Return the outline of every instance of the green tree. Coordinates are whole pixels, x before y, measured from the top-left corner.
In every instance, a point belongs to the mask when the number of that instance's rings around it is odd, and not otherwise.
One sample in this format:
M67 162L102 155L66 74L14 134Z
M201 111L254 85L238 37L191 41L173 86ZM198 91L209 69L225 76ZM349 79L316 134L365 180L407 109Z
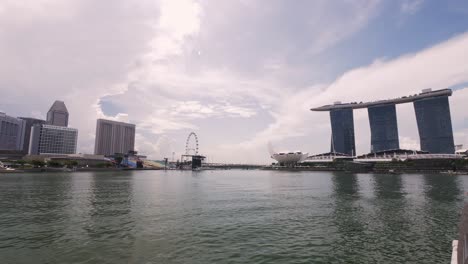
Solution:
M31 163L33 166L34 167L42 167L46 165L47 164L43 161L39 160L32 160Z
M78 165L78 161L74 160L68 160L63 163L69 168L76 167Z
M18 160L14 163L19 164L17 165L21 168L23 168L26 163L26 161L22 160Z
M100 168L108 168L112 165L111 164L106 162L101 162L103 163L97 163L95 166L95 167Z
M57 161L51 160L47 162L47 166L50 167L62 167L63 165L63 164Z

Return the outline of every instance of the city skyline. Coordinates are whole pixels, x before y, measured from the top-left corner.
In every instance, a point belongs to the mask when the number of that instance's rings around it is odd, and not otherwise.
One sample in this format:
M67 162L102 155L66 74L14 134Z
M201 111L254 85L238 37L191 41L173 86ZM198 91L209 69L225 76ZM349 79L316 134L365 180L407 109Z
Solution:
M0 264L7 263L207 263L272 264L323 263L393 264L398 263L468 263L468 0L83 0L0 0L0 247Z
M29 117L17 117L8 115L0 111L0 150L4 151L23 153L23 155L76 154L77 150L78 133L78 129L68 127L69 113L65 104L63 101L55 100L47 113L47 120ZM119 153L129 153L135 151L135 124L121 122L110 120L96 119L96 133L94 154L107 156Z
M266 3L261 1L204 1L178 0L149 2L136 0L131 6L125 1L106 2L45 0L24 5L15 1L0 4L1 20L0 35L4 41L0 53L7 66L0 69L2 96L0 110L10 115L45 119L51 98L67 102L68 111L73 115L68 125L79 129L78 153L93 153L95 140L95 120L101 118L129 122L137 125L135 150L157 159L182 154L186 136L193 130L200 136L200 150L209 160L265 163L270 161L267 148L268 141L278 150L298 150L311 153L321 153L330 149L331 131L329 116L309 111L310 107L340 101L370 101L417 93L426 88L438 89L451 88L453 92L450 103L455 144L468 145L468 115L464 109L468 96L468 4L464 1L450 0L446 2L413 0L381 1L353 1L340 4L328 1L297 2L279 1ZM413 105L401 105L396 108L399 146L406 149L420 149L417 123ZM354 110L355 148L358 154L367 153L371 148L368 110ZM218 16L220 9L224 14L223 18Z
M350 155L357 155L354 133L354 119L353 110L367 108L368 112L371 134L371 146L370 153L399 149L398 129L395 105L410 102L414 104L419 136L421 144L418 150L426 151L430 153L444 153L449 154L454 153L455 149L448 98L453 92L449 89L434 90L425 88L421 93L392 99L380 100L369 102L359 102L343 103L339 101L323 106L312 108L311 111L329 111L332 134L331 139L330 151ZM21 128L13 134L15 146L9 149L21 150L29 146L29 141L34 142L33 147L29 147L29 155L60 153L65 154L75 154L77 150L77 143L78 129L67 128L69 115L67 108L63 101L55 100L47 113L47 121L29 117L12 117L0 112L6 120L14 120L19 122ZM116 153L126 153L130 151L135 151L135 124L112 120L96 119L96 127L94 155L112 155ZM38 135L54 133L48 131L60 129L69 134L69 143L60 146L67 151L47 152L40 151L42 145L42 149L50 147L39 140ZM446 127L450 129L441 131L440 129ZM15 134L23 134L22 138ZM432 118L438 121L432 123ZM440 139L442 135L447 138Z

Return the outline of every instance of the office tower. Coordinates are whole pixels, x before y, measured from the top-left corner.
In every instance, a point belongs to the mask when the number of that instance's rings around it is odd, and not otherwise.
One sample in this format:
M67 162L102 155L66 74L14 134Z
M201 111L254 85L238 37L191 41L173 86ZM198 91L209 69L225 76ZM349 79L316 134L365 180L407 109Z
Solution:
M0 112L0 150L13 150L18 151L22 150L24 142L23 143L24 135L25 121L14 117L9 116L4 113Z
M330 116L332 132L331 148L331 152L335 152L342 153L350 155L356 155L354 128L353 109L349 108L342 109L334 109L330 111Z
M368 112L371 134L371 152L376 152L388 150L392 150L399 149L399 143L396 110L395 104L389 104L387 105L380 105L368 107Z
M67 109L63 101L55 101L51 107L47 114L47 123L48 125L59 126L67 127L68 126L68 122L69 114Z
M116 153L126 153L134 150L135 140L135 125L133 124L126 123L102 119L98 119L96 127L95 148L94 154L101 155L112 155Z
M44 120L33 118L24 117L20 117L18 118L25 121L24 137L24 141L23 145L22 152L27 153L29 152L29 147L31 134L32 128L33 126L38 124L41 125L46 123L46 121Z
M448 95L445 96L429 97L414 101L414 105L420 141L421 150L431 153L440 153L451 154L455 153L454 141L452 127Z
M29 153L30 155L53 154L76 154L78 131L77 129L60 126L56 126L44 124L37 124L32 127L30 140Z

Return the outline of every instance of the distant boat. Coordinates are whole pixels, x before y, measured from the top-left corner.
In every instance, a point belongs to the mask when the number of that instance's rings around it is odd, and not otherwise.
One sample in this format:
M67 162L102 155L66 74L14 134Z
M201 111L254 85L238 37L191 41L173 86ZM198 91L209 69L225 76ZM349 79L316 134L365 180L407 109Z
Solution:
M15 172L16 170L12 168L6 167L0 167L0 172L8 172L6 173L11 172Z

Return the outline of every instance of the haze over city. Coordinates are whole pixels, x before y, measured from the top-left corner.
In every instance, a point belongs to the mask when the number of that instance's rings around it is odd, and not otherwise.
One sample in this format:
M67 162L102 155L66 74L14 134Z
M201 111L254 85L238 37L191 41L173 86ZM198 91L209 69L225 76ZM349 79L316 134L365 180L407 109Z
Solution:
M263 163L271 161L267 146L270 141L276 150L300 150L312 154L330 151L330 125L328 113L311 112L310 108L339 101L348 102L377 100L416 94L427 88L437 89L450 88L454 90L450 103L455 144L468 145L468 114L466 110L468 93L468 2L459 0L439 1L415 0L383 1L373 0L333 2L329 1L201 1L179 0L155 1L125 1L55 0L11 1L0 1L0 86L2 90L0 110L13 116L31 116L43 119L55 99L65 101L70 114L69 125L79 129L78 152L93 153L96 119L102 118L136 123L136 150L156 159L182 154L188 133L195 131L199 137L201 152L213 161L225 161ZM400 148L419 149L419 141L413 106L397 105ZM370 148L370 135L367 111L354 111L357 153L368 153Z

